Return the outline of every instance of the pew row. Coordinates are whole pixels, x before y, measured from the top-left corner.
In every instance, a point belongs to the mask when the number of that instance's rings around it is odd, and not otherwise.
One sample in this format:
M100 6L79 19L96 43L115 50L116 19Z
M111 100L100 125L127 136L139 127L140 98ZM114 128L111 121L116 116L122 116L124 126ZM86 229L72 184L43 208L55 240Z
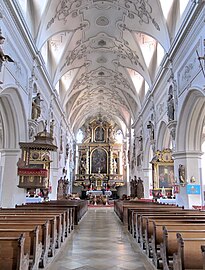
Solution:
M169 270L171 266L172 268L173 266L173 254L178 252L177 251L178 246L177 239L177 233L180 231L182 238L205 238L205 225L200 225L192 224L192 226L183 226L179 227L175 226L175 228L170 226L169 229L165 225L163 228L163 241L160 245L160 253L162 261L163 269L164 270Z
M185 270L183 269L190 270L196 269L199 270L203 270L205 269L205 265L203 263L203 259L201 247L205 244L205 238L183 238L180 233L177 233L177 252L173 254L173 270Z
M29 268L29 254L25 252L24 245L25 239L25 235L23 234L19 234L19 236L15 237L9 237L3 236L5 237L0 237L0 269L4 270L8 269L9 270L28 270Z
M42 252L42 242L39 241L39 233L40 229L38 225L36 228L24 228L20 229L16 228L8 229L10 228L4 229L0 228L0 237L17 237L21 234L24 234L25 237L24 250L25 253L29 254L29 269L32 270L38 270Z

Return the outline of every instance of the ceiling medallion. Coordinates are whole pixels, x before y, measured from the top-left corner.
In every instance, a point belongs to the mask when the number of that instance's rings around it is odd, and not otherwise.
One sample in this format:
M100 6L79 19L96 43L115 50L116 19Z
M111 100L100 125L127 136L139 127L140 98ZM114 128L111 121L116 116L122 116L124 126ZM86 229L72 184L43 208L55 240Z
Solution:
M108 60L104 57L101 57L97 58L96 62L97 60L97 63L106 63L107 61Z
M106 46L106 41L102 40L101 39L98 43L99 46Z
M102 16L100 17L96 20L96 24L100 26L107 26L109 23L109 21L106 17Z
M97 83L97 85L106 85L106 82L103 80L99 80Z

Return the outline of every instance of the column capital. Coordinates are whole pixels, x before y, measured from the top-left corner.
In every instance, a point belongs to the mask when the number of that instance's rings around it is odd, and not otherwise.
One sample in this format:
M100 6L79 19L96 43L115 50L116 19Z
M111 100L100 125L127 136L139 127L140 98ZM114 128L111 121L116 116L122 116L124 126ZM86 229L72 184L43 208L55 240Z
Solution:
M5 156L12 156L19 155L21 153L21 149L0 149L0 150L2 157Z
M172 155L175 161L177 159L190 158L202 158L200 157L204 154L203 153L202 151L196 151L192 150L194 151L177 151L172 153Z

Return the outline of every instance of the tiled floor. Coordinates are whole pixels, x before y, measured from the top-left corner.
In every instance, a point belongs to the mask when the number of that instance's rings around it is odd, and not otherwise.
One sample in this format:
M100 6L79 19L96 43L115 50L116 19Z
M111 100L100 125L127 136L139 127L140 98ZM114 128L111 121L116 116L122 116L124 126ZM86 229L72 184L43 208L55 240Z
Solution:
M150 263L145 255L141 251L123 227L114 212L113 208L105 208L90 208L87 213L73 233L71 237L67 240L50 265L46 270L124 270L151 270L155 269Z

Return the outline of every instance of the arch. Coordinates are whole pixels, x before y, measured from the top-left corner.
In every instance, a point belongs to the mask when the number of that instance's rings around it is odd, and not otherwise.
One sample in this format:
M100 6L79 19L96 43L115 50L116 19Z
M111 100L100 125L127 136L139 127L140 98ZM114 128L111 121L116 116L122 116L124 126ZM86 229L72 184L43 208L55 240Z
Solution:
M157 138L157 142L156 149L161 150L168 148L170 148L171 138L170 134L165 122L163 120L160 124L158 131Z
M201 151L202 139L202 133L204 121L205 109L205 98L202 92L196 89L191 89L187 95L183 103L178 122L178 126L176 136L176 141L177 151Z
M21 140L26 141L28 132L25 109L24 109L22 97L20 96L19 91L15 88L6 88L1 92L0 97L0 108L1 108L0 112L1 118L0 116L1 121L3 138L2 139L2 148L11 149L19 148L19 141Z

